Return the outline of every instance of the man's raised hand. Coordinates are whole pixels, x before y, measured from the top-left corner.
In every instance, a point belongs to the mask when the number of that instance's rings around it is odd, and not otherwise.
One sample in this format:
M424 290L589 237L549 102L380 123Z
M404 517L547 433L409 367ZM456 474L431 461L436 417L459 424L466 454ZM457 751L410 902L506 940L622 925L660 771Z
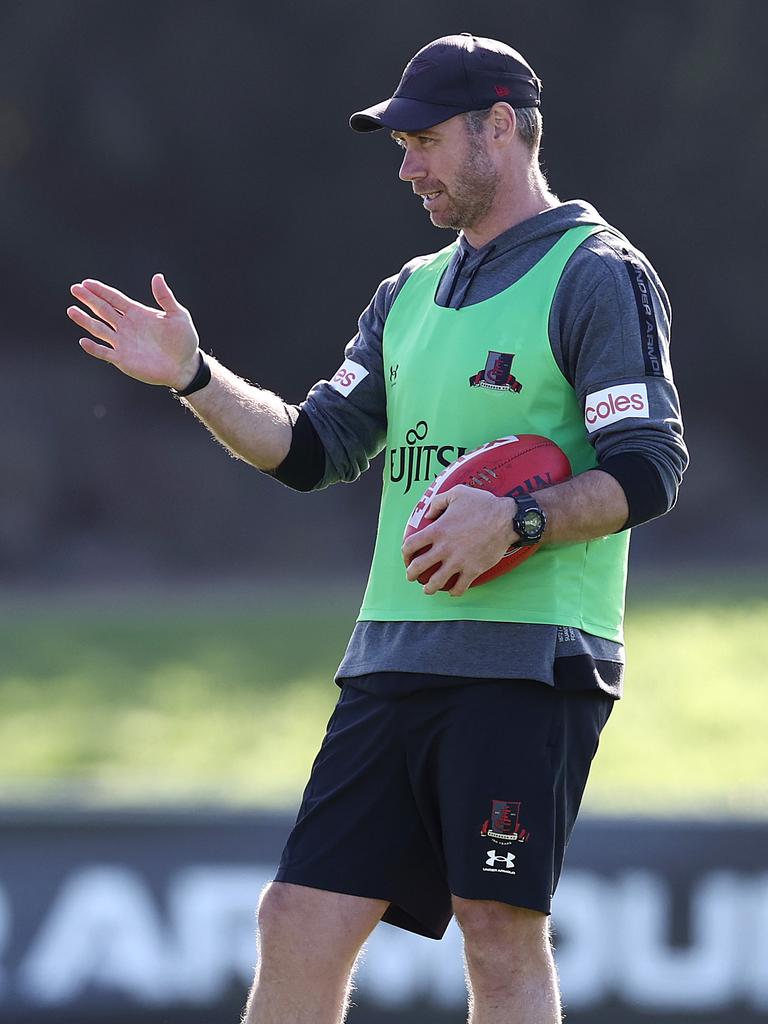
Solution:
M66 311L70 319L94 337L80 338L80 345L86 353L114 365L125 374L146 383L182 389L192 380L198 367L198 336L189 312L178 303L161 273L152 277L152 291L160 309L151 308L133 300L119 291L91 278L71 287L71 294L96 315L91 316L78 306L70 306Z

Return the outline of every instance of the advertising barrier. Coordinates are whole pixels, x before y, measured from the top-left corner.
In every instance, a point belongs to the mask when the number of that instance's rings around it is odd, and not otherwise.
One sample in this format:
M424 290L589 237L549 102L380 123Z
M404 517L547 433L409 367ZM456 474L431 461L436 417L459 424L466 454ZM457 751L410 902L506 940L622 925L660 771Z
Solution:
M173 1022L238 1021L255 961L255 909L262 889L272 877L291 820L254 813L217 813L213 811L91 812L43 809L2 812L0 828L0 1024ZM559 969L570 1024L674 1024L740 1024L768 1020L768 823L594 819L585 817L576 828L553 911ZM358 973L351 1022L379 1024L390 1021L444 1024L466 1020L460 935L454 923L440 943L381 924L370 938Z

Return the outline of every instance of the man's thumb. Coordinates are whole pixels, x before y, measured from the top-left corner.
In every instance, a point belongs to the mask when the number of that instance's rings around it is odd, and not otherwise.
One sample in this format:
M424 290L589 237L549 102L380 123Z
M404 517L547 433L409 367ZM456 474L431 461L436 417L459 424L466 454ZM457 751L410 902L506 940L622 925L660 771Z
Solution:
M159 306L166 312L175 312L182 308L176 299L162 274L158 273L153 276L151 284L153 295Z

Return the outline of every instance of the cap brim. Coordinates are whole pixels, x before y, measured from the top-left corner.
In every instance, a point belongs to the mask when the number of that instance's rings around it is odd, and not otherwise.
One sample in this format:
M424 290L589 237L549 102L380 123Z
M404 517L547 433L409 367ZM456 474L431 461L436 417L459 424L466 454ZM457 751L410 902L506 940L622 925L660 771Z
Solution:
M456 107L427 103L403 97L392 97L362 111L354 113L349 120L350 127L356 132L369 132L385 128L396 131L411 133L430 128L465 111Z

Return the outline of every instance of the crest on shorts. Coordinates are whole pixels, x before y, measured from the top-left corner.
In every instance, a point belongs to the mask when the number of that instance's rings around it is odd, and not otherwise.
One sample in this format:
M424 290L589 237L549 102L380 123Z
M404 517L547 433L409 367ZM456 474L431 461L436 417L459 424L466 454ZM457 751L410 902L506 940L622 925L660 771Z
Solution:
M492 838L501 845L507 845L515 842L526 843L531 835L520 823L520 815L521 801L494 800L492 802L491 815L482 825L480 836Z
M505 390L519 393L523 386L511 373L511 366L514 358L514 354L493 351L489 351L484 368L469 378L470 387L482 387L497 390Z

